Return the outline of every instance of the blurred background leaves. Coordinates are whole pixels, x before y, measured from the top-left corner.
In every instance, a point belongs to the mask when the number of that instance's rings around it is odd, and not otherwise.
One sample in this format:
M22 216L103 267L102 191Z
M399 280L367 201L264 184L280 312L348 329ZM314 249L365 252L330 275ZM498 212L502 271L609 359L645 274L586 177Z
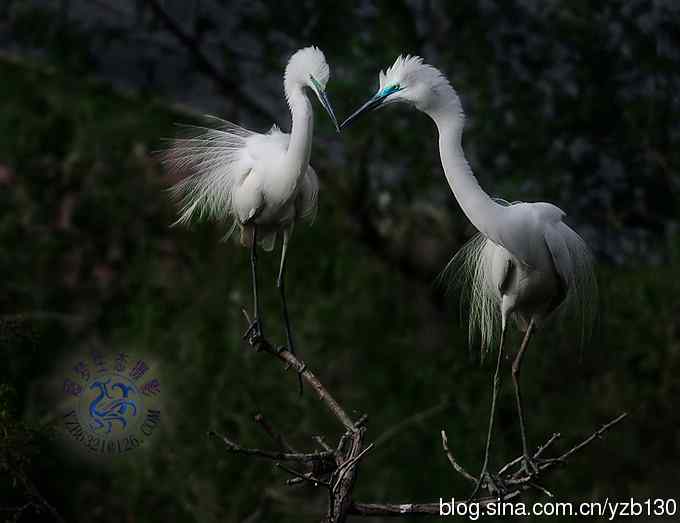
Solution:
M241 346L241 306L250 300L247 254L232 242L220 243L220 225L206 224L187 230L170 227L175 211L164 190L175 181L164 174L154 154L176 132L175 123L191 123L207 111L264 132L275 121L285 129L290 126L280 80L287 58L299 47L315 43L324 50L331 66L330 96L340 118L375 91L378 72L402 52L418 54L445 72L462 97L467 116L465 152L484 188L509 200L548 200L560 205L597 254L602 297L599 334L580 352L567 330L547 329L539 334L524 371L530 438L536 444L556 430L574 439L626 409L631 415L624 425L550 481L560 499L677 497L673 481L680 457L680 420L673 403L680 392L680 339L678 205L680 7L673 1L570 2L480 1L245 2L222 0L8 0L0 9L0 270L3 277L0 296L0 508L20 506L28 493L16 480L20 469L67 521L318 521L325 496L309 488L290 489L272 465L227 454L204 434L214 428L245 444L270 444L251 418L261 412L299 447L313 447L310 434L336 435L338 429L309 392L297 399L295 377ZM356 497L364 501L428 501L467 494L466 486L453 474L440 448L439 430L445 428L458 459L473 471L481 458L491 375L467 340L467 327L457 295L434 285L435 277L472 231L443 180L432 123L414 111L390 108L338 136L324 118L318 118L312 160L322 182L320 215L312 228L298 228L292 246L289 280L291 314L304 358L350 411L369 414L370 441L408 416L445 405L387 440L363 464ZM148 353L163 374L166 416L152 447L118 460L83 463L50 436L54 420L48 390L56 367L93 345ZM504 387L494 450L496 461L518 453L519 438L510 389ZM276 257L261 256L266 319L277 337ZM36 506L18 515L20 522L53 517Z

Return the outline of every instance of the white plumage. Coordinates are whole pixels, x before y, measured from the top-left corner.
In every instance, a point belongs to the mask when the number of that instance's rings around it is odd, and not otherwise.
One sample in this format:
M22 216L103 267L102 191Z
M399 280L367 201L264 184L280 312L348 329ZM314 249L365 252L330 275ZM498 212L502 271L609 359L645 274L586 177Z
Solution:
M309 163L313 133L313 109L307 94L308 88L315 94L337 128L337 122L325 90L329 75L329 68L322 51L313 46L297 51L288 62L284 76L284 92L292 117L291 134L283 133L275 124L266 134L258 133L213 117L211 126L188 126L189 134L175 140L163 154L163 161L169 170L187 176L170 190L180 203L180 213L176 223L187 224L204 218L227 223L227 237L238 227L241 233L241 243L251 249L251 259L254 297L254 321L246 335L252 339L263 336L257 291L256 248L258 244L268 251L273 250L278 233L282 233L281 261L277 283L280 289L289 350L294 351L286 304L283 278L288 243L296 220L312 221L317 213L319 183L316 173Z
M526 221L520 225L534 236L534 240L525 242L524 249L511 250L478 232L454 257L443 273L451 275L451 280L461 285L470 306L470 341L479 338L481 348L485 351L497 343L501 334L506 328L505 322L511 319L515 321L521 331L526 332L532 319L537 327L551 316L558 313L576 325L576 341L583 342L590 333L596 310L597 288L590 251L580 236L562 221L564 214L555 206L541 208L542 202L528 203L518 202L513 204L525 215L524 220L534 221L533 225L527 226ZM514 245L513 240L506 238L505 245Z
M213 117L218 127L188 127L195 135L177 139L166 153L165 161L174 170L192 173L172 188L172 193L180 203L180 216L175 223L186 224L203 219L219 221L231 220L226 237L238 226L241 231L241 244L250 246L253 224L259 225L258 242L266 250L271 252L278 232L286 228L290 234L296 218L312 222L318 209L318 177L309 163L300 177L283 176L281 170L286 164L286 155L290 142L290 135L282 132L275 124L267 134L253 132Z
M470 298L472 331L481 334L482 348L488 348L504 329L508 319L514 318L522 330L526 330L531 320L540 325L555 309L574 309L580 320L579 332L586 332L595 309L590 306L598 297L590 252L580 236L563 221L565 213L553 204L542 202L516 202L512 204L491 197L480 187L465 158L461 143L464 121L464 114L457 94L439 70L424 63L420 57L400 56L391 67L379 74L379 89L373 97L342 124L346 125L363 112L392 103L405 102L428 114L434 120L439 132L439 149L446 177L459 204L479 233L454 258L449 266L456 269L447 273L464 282Z
M285 93L293 118L291 135L284 133L275 125L265 134L250 131L232 123L210 117L217 124L211 127L189 126L191 134L175 140L170 148L164 153L163 160L169 170L189 175L170 190L181 204L180 216L176 223L187 224L198 219L233 220L229 232L238 226L241 230L242 245L249 246L254 224L258 226L259 243L268 251L273 248L277 232L285 230L289 236L296 218L313 219L317 209L318 179L309 161L313 131L313 117L311 105L304 90L305 86L313 90L334 121L336 121L324 92L329 76L329 68L323 54L318 48L310 47L299 51L292 56L285 71L284 84Z
M513 204L491 198L479 185L465 158L461 142L464 125L464 113L458 96L441 72L418 57L400 56L391 67L379 75L379 89L375 95L343 122L342 128L363 113L391 103L404 102L427 114L436 124L439 134L439 151L446 178L461 208L479 232L457 255L448 266L458 269L451 272L464 285L470 301L470 333L479 332L483 350L500 338L488 435L480 482L493 483L486 473L504 339L508 320L512 318L526 335L513 366L513 374L522 435L525 467L536 470L526 443L518 377L521 361L533 329L558 310L575 313L579 324L579 334L585 335L594 313L597 289L590 252L582 238L564 222L565 213L553 204L542 202L517 202Z

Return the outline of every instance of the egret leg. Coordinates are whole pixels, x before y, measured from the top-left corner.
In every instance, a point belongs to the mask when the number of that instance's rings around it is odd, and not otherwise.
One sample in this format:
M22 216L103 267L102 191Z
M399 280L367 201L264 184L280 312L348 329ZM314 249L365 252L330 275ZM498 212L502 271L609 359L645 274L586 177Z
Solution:
M474 498L478 492L483 482L487 482L489 485L493 485L492 479L488 473L488 468L489 454L493 430L497 397L500 386L500 371L503 354L505 333L505 325L501 332L501 338L499 347L496 367L493 380L492 398L488 429L482 468L474 490L470 498Z
M250 257L253 297L253 320L242 338L248 339L250 343L255 343L264 337L260 311L259 297L258 292L257 269L257 226L253 224L252 242L250 249Z
M513 362L512 369L512 375L514 386L518 415L519 419L523 450L524 462L523 466L525 467L527 473L535 474L539 471L536 464L529 453L526 435L526 430L521 398L520 381L520 371L522 360L535 327L533 318L530 322L519 350Z
M295 354L295 347L289 316L285 291L285 269L287 257L287 249L290 235L288 230L284 230L283 235L280 267L277 282L277 286L280 292L280 295L282 307L282 313L285 327L287 348L293 354ZM303 388L302 376L298 373L299 393L301 396Z

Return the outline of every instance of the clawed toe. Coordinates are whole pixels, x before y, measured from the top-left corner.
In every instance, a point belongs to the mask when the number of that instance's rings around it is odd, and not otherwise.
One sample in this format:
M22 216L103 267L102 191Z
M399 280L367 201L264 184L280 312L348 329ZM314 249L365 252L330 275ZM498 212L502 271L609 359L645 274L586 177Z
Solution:
M306 363L302 362L300 367L294 370L298 373L298 392L301 396L303 391L303 386L302 375L306 369ZM293 350L287 345L283 345L276 348L277 354L279 354L285 351L291 352L291 354L295 354L294 350ZM293 366L289 361L286 365L284 369L287 371Z
M474 500L477 495L482 487L484 483L484 474L482 474L477 480L474 488L468 499L468 501L470 501Z
M256 317L256 319L252 321L248 328L243 335L243 339L248 341L252 345L263 340L264 338L260 321Z
M490 474L487 474L485 479L486 487L488 491L491 496L503 497L507 490L506 486L504 482L500 477L496 477Z
M475 487L468 500L473 500L477 495L481 489L487 490L491 496L500 497L502 498L507 492L507 487L501 478L484 471L480 475Z

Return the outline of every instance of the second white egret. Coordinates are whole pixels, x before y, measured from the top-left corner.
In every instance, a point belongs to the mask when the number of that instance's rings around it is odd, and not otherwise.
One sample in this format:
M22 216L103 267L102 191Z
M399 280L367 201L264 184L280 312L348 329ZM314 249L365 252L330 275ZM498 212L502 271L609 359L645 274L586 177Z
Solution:
M506 329L509 319L513 319L525 336L512 365L512 372L523 447L523 467L531 474L538 470L528 449L519 378L521 363L532 334L546 319L558 310L573 310L579 315L580 329L586 329L593 316L597 290L590 251L581 237L564 222L565 213L553 204L542 202L517 202L512 204L492 198L481 188L465 158L461 142L464 125L464 115L458 95L440 71L414 56L400 56L391 67L379 75L379 88L376 94L341 124L343 128L364 112L399 102L411 105L428 115L435 122L439 135L439 151L446 179L463 211L479 232L453 259L460 261L470 297L470 316L471 330L480 332L483 349L489 348L496 338L500 338L492 392L491 410L482 467L474 496L483 482L493 489L494 483L487 470Z

